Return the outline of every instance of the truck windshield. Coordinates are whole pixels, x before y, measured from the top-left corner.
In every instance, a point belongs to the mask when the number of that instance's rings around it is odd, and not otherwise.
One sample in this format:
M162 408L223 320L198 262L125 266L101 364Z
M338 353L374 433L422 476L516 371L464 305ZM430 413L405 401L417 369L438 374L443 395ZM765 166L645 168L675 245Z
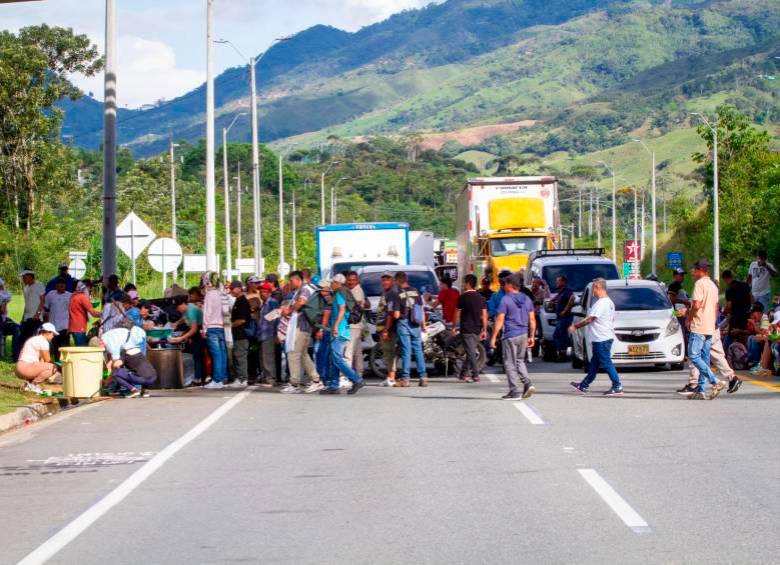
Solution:
M439 290L438 282L434 274L429 271L407 271L408 279L410 285L422 293L427 293L438 294ZM360 274L360 283L366 296L380 296L383 292L381 285L381 272L372 272ZM394 273L395 271L391 269L389 270Z
M534 251L539 251L545 249L545 237L509 237L501 238L491 239L491 252L492 256L497 257L505 256L515 254L529 254Z
M573 263L569 264L544 266L542 270L542 276L551 289L555 289L557 277L564 275L568 280L568 284L571 289L576 292L582 292L588 284L596 278L603 278L607 280L620 279L616 267L613 263Z
M331 273L333 275L350 271L356 271L365 266L386 265L396 265L390 261L354 261L352 262L340 262L332 264Z
M673 308L667 296L660 288L634 287L626 287L624 288L608 288L608 294L618 311L633 311L664 310Z

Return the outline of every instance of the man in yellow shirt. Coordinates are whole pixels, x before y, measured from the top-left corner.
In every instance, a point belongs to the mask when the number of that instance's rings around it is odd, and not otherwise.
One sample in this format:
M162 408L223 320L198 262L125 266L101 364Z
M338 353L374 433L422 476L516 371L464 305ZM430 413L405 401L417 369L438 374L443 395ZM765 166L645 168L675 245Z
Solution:
M719 381L712 372L710 366L710 350L713 336L717 330L717 319L719 292L717 287L710 277L710 261L701 258L693 267L692 273L695 283L689 315L686 324L689 331L688 352L689 361L699 370L699 378L696 392L688 398L698 400L707 399L711 400L718 396L726 384ZM709 397L704 394L704 385L705 379L711 383L712 391Z

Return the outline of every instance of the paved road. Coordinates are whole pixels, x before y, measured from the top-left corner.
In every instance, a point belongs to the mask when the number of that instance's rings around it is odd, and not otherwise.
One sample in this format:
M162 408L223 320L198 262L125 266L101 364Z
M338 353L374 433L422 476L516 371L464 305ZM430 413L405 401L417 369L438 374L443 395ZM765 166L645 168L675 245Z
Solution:
M746 383L738 393L710 402L690 402L672 393L683 379L682 373L634 372L625 374L625 398L577 397L569 392L568 381L581 375L562 365L534 363L531 369L540 393L524 404L497 400L505 388L500 375L487 375L481 384L459 384L451 380L434 381L428 389L386 390L371 385L354 397L285 396L254 388L244 392L181 391L147 399L105 402L0 438L0 563L15 563L34 552L29 564L51 555L51 563L423 563L779 563L780 485L780 394L774 389ZM607 388L606 375L593 388Z

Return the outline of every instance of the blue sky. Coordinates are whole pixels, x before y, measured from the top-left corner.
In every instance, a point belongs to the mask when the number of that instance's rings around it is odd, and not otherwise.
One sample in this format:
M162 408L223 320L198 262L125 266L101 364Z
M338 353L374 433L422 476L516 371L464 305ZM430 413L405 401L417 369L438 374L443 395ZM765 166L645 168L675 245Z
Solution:
M169 99L184 93L203 82L205 75L205 0L117 0L119 15L119 76L118 92L120 104L132 108L164 98ZM215 0L215 36L231 39L246 56L263 51L275 37L292 34L317 24L325 24L351 31L381 20L401 10L426 5L430 0ZM43 23L73 28L77 32L86 34L103 50L105 0L45 0L26 4L0 4L0 20L2 28L14 31L25 26ZM216 45L214 51L217 71L241 64L240 58L228 47ZM102 97L102 77L91 78L73 77L74 82L86 91Z

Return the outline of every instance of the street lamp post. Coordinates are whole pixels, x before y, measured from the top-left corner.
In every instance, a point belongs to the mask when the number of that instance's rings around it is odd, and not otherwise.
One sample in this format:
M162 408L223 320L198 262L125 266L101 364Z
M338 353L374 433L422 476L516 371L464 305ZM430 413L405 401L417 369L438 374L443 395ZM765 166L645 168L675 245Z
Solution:
M116 273L117 264L116 245L116 149L117 91L116 68L116 15L115 0L106 0L105 21L105 58L104 81L104 120L103 177L104 186L103 203L102 273L104 287L109 276Z
M278 181L279 203L279 263L280 267L285 262L284 241L284 210L283 195L284 187L283 164L283 157L280 152L278 159Z
M652 248L651 253L651 273L657 274L657 223L656 200L656 157L655 152L648 147L645 142L639 139L634 139L635 142L640 143L645 150L651 155L652 164L651 175L651 244Z
M332 161L326 169L321 175L321 224L325 226L326 220L325 205L326 197L325 182L325 178L328 173L333 166L339 163L339 161Z
M713 231L714 279L719 281L720 273L720 252L719 229L719 190L718 167L718 141L717 122L713 127L704 115L700 113L691 113L691 115L697 116L700 121L712 132L713 136L713 222Z
M231 239L230 210L229 178L227 137L230 130L239 118L246 115L245 111L244 113L238 113L233 119L228 127L223 127L222 135L223 139L223 170L224 192L225 237L226 268L229 274L228 278L232 279L234 270L232 260Z
M171 236L175 241L177 238L177 226L176 203L176 189L175 166L175 148L180 145L173 142L171 138L169 146L170 183L171 201ZM178 268L173 273L173 281L177 283L177 274Z
M616 212L617 208L616 197L616 179L614 170L603 161L598 162L603 165L612 176L612 257L613 261L617 262L616 228Z
M337 182L332 188L331 199L331 223L335 224L337 220L337 208L338 204L337 200L338 196L338 187L342 181L350 179L350 177L341 177Z
M242 260L242 208L241 210L242 198L241 171L241 166L240 161L237 164L237 176L233 177L237 184L236 197L236 217L237 247L237 261Z
M218 271L216 252L216 204L215 195L216 191L215 178L215 118L214 79L212 37L213 7L214 0L206 0L207 19L207 89L206 104L207 108L206 127L206 254L207 270Z

